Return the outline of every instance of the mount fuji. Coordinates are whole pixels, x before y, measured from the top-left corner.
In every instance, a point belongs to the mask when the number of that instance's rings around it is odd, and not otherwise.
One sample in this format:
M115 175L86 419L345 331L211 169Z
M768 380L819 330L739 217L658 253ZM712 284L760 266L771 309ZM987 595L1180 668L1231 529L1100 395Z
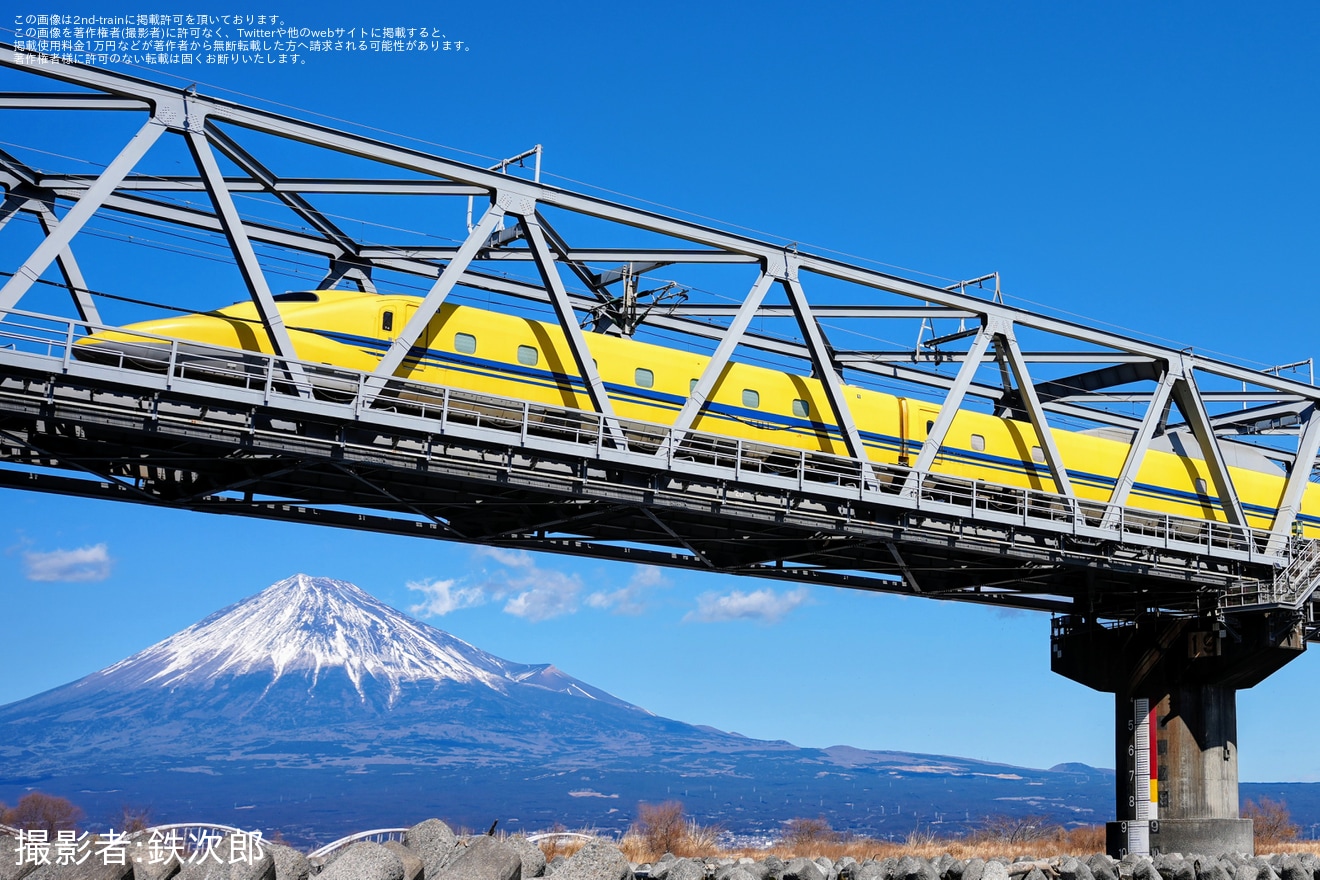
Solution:
M357 769L382 764L482 766L537 761L574 766L608 752L639 756L663 739L667 751L689 749L705 753L746 748L743 738L663 719L549 666L511 663L388 607L351 583L299 574L280 582L108 668L29 699L0 708L0 761L21 761L27 774L100 767L110 753L131 756L135 762L174 769L204 765L213 772L229 762L258 760L279 768L342 767Z
M821 814L837 827L901 835L923 821L971 822L989 814L1056 811L1084 823L1104 820L1112 797L1113 772L1071 765L1044 772L962 759L847 748L803 749L662 718L547 665L506 661L390 608L350 583L300 574L286 579L102 671L0 709L0 800L12 801L31 788L71 797L95 821L113 816L125 805L150 808L158 821L212 820L280 831L295 842L436 816L470 827L546 828L556 823L623 829L641 800L681 799L690 814L737 831L771 830L788 817Z

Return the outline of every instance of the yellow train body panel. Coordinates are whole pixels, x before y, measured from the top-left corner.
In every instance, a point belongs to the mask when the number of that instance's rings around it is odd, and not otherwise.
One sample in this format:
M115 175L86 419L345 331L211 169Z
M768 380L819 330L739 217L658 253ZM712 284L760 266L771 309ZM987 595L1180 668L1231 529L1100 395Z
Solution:
M499 397L585 410L593 409L560 326L471 307L445 304L396 374L401 378ZM727 365L693 429L776 446L839 454L847 452L819 380L743 363ZM279 310L300 360L371 372L421 302L415 297L334 290L277 296ZM587 344L617 415L624 420L671 425L709 361L704 355L614 336L587 334ZM1015 487L1056 491L1032 424L963 409L957 414L931 470L935 473ZM938 405L845 385L843 394L871 461L905 465L914 460L940 410ZM1151 448L1146 452L1127 506L1187 518L1224 521L1206 463L1190 457ZM142 333L230 348L272 353L254 305L247 301L214 312L150 321L87 337L78 348L140 343ZM1050 429L1078 498L1107 503L1130 447L1126 442L1086 433ZM1250 526L1271 527L1285 482L1282 472L1233 467L1231 473ZM1307 537L1320 537L1320 485L1308 485L1298 519Z

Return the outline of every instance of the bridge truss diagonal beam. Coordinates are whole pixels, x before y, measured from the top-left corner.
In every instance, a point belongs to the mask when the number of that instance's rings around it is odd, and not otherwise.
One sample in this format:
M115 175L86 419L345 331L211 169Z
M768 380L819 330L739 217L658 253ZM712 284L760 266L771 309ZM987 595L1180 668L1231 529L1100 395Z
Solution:
M676 417L670 432L671 448L679 444L708 400L765 296L774 282L773 276L764 270L759 276L727 329L719 334L719 343L698 380L690 391L686 401Z
M412 316L391 343L390 347L373 371L375 376L386 379L396 374L406 358L422 337L428 325L437 314L448 296L465 272L473 257L504 216L504 209L497 203L492 203L464 242L458 253L440 273ZM384 387L384 381L375 381L372 386L374 394Z
M578 321L534 206L525 204L517 212L521 228L534 255L536 264L582 380L595 412L604 416L606 428L616 447L626 450L627 442L607 392Z
M864 479L872 483L875 478L870 465L866 449L843 391L843 384L830 355L828 344L820 326L813 313L798 279L795 263L789 257L785 262L780 283L787 291L791 306L810 355L814 373L822 385L833 416L843 438L850 457L861 463Z
M301 366L295 359L297 355L287 328L276 304L240 215L226 186L206 135L202 132L191 130L185 134L189 149L203 177L208 182L208 191L218 218L274 352L283 360L283 367L289 378L296 383L305 395L310 395L310 389Z
M1246 525L1247 521L1239 498L1222 451L1203 401L1199 393L1192 369L1185 367L1182 376L1173 384L1172 395L1187 421L1198 443L1210 472L1214 487L1227 521L1235 525Z
M59 219L55 211L55 195L45 192L28 183L19 183L10 187L0 205L0 231L21 211L28 211L36 214L44 234L49 237L59 225ZM70 245L56 253L55 260L81 321L100 324L100 315Z
M165 127L153 118L146 122L68 212L56 229L52 231L22 264L0 291L0 310L12 309L58 255L66 249L74 236L101 206L122 179L135 165L165 131Z
M1110 508L1102 521L1102 526L1106 528L1116 527L1119 510L1126 504L1129 496L1136 483L1136 478L1152 439L1165 420L1173 386L1178 378L1178 374L1166 364L1160 376L1155 394L1136 433L1115 483L1110 499Z
M297 193L281 190L274 174L214 123L206 125L206 137L225 155L306 222L339 248L347 256L357 255L358 244ZM212 179L208 176L204 179L208 182Z
M1287 478L1278 506L1278 511L1271 529L1270 549L1279 550L1292 529L1300 509L1303 494L1311 480L1311 468L1305 466L1306 462L1314 461L1320 451L1320 407L1312 403L1302 415L1304 425L1299 445L1297 459Z
M972 383L974 375L982 357L993 340L993 332L990 326L984 326L977 334L950 387L939 413L929 430L920 452L913 464L913 470L904 483L904 493L910 496L915 494L920 475L930 470L943 444L958 410Z

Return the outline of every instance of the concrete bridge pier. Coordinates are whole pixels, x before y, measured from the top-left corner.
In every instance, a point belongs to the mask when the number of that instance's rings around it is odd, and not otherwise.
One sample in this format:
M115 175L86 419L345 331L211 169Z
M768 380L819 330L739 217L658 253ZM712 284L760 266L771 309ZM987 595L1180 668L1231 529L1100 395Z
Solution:
M1284 611L1245 613L1233 618L1150 615L1134 622L1109 625L1077 617L1056 618L1052 639L1052 670L1089 687L1116 694L1116 820L1107 824L1107 851L1117 857L1126 854L1253 852L1252 820L1239 817L1236 691L1259 683L1306 648L1300 616Z

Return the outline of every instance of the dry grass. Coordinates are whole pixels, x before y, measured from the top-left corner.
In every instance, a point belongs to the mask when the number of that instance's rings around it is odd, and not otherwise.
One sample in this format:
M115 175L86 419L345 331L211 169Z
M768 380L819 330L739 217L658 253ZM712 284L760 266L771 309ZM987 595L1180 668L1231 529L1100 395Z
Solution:
M987 830L973 836L944 838L925 830L912 833L901 843L851 836L831 830L828 825L812 819L800 824L789 822L785 840L766 848L721 848L717 841L719 828L706 828L686 819L684 837L672 854L679 856L745 857L761 860L772 854L784 860L802 856L813 858L823 856L835 861L848 855L860 862L867 859L900 858L906 855L929 859L946 854L962 860L973 858L1014 860L1019 857L1046 858L1069 856L1083 857L1105 851L1105 830L1103 826L1089 826L1066 830L1055 826L1038 833L1018 834L1018 840L995 835L996 831ZM1255 851L1259 854L1287 853L1291 854L1320 853L1320 841L1271 840L1258 837ZM649 847L644 836L633 829L617 845L632 863L652 862L664 854ZM541 845L549 858L556 854L569 855L581 848L584 842L574 839L544 840Z
M854 838L835 834L835 839L824 838L781 842L766 849L747 849L730 852L726 854L760 859L773 854L784 860L800 856L814 857L823 856L836 861L843 856L851 856L859 861L909 855L929 859L946 853L958 859L981 858L1002 858L1011 859L1021 856L1043 858L1068 855L1085 855L1104 851L1104 828L1097 826L1057 832L1027 841L1013 841L988 839L984 836L953 838L941 838L927 831L914 832L902 843L864 838Z
M702 826L691 820L685 820L681 837L669 849L659 849L635 826L618 843L620 850L633 863L653 862L667 851L677 856L700 857L748 857L759 860L771 855L787 860L801 856L814 858L822 856L836 861L843 856L850 856L860 861L908 855L929 859L946 853L961 860L978 857L1011 859L1021 856L1040 858L1070 855L1086 855L1104 851L1104 828L1099 826L1064 831L1060 829L1027 841L992 840L985 837L941 838L927 832L913 833L902 843L849 836L832 830L828 826L796 828L790 822L788 839L766 848L722 848L718 843L719 828ZM573 838L550 838L539 844L549 860L556 855L570 856L582 847L583 841Z

